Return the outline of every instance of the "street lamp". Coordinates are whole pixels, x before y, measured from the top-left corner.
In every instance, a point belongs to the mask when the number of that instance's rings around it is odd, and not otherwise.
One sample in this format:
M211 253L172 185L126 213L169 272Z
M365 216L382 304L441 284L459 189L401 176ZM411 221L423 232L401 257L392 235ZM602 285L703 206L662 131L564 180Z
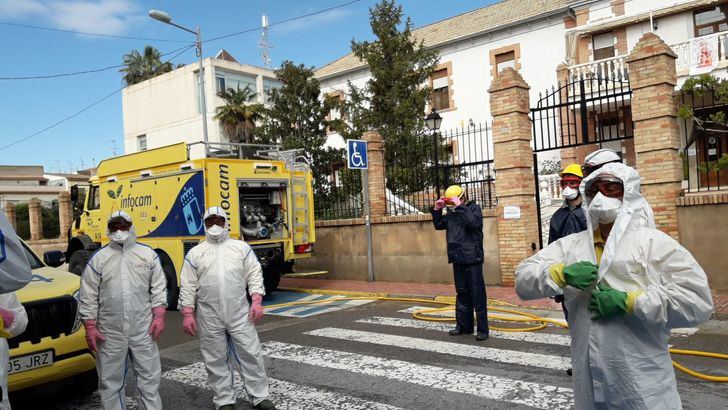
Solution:
M441 125L442 119L442 118L437 112L434 108L433 108L431 112L429 113L425 119L426 124L429 129L433 131L438 131Z
M204 74L202 48L201 34L199 26L194 30L181 26L173 22L171 17L168 13L158 10L150 10L148 14L152 18L163 23L173 26L193 34L196 36L196 40L195 45L197 50L197 54L199 58L199 70L198 83L200 98L200 106L202 113L203 137L205 157L209 155L208 140L207 116L205 90L204 83Z
M434 107L432 110L427 116L425 120L427 126L433 133L434 157L435 172L436 182L436 194L439 199L440 196L440 181L439 158L439 143L437 134L440 127L442 121L442 117L438 114Z

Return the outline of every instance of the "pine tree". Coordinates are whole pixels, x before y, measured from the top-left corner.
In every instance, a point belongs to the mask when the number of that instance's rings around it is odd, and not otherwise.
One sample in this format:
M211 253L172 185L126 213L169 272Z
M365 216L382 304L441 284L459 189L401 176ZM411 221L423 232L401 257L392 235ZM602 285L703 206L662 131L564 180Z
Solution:
M302 65L297 65L290 61L284 61L274 73L283 86L269 90L269 101L271 105L266 111L264 120L258 134L261 143L281 145L283 149L301 149L311 165L314 182L314 193L317 203L324 204L331 201L332 192L329 179L333 171L332 165L344 163L344 155L342 150L323 147L327 140L326 128L328 124L327 117L334 104L330 98L321 98L320 84L314 77L313 70Z
M352 41L351 47L353 54L368 65L371 77L363 88L358 89L349 82L347 99L342 103L342 109L346 114L347 121L337 121L333 126L346 138L356 138L368 129L375 129L379 131L384 141L388 188L397 193L410 193L422 191L433 184L434 172L427 168L433 154L434 147L424 122L426 105L432 92L426 84L438 61L437 52L425 49L422 41L417 42L413 37L411 20L406 17L402 30L403 9L390 0L383 0L370 10L370 25L376 41Z

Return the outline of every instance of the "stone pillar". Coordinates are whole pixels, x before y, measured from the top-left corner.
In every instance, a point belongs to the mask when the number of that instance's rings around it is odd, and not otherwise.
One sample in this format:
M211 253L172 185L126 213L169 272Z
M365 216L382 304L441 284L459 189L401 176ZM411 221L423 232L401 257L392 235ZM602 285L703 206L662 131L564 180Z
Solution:
M517 71L508 68L496 76L489 90L493 122L494 155L496 174L496 191L498 195L497 215L498 221L498 239L500 251L501 283L505 285L513 285L515 270L520 261L532 255L532 244L538 244L538 228L534 176L531 170L533 163L532 151L530 143L532 136L532 126L529 116L530 103L528 86ZM520 209L520 217L516 219L505 219L504 211L507 206L510 210Z
M59 194L58 203L59 220L60 230L60 239L68 239L68 233L72 223L73 218L73 214L72 205L70 198L70 193L64 191Z
M371 206L371 217L378 217L383 216L387 213L386 204L386 192L384 160L382 138L378 131L368 131L363 134L362 140L367 141L368 173L368 187L363 187L363 189L368 189L369 191Z
M37 198L32 198L29 203L28 207L29 213L29 221L31 237L31 240L38 240L43 239L42 219L41 215L40 200Z
M6 215L10 223L14 230L17 230L16 219L15 205L12 203L7 202L5 208Z
M658 36L652 33L646 33L639 41L628 58L631 87L633 91L632 100L632 114L635 126L634 133L634 144L636 156L636 166L642 178L642 193L652 207L657 227L677 240L678 232L676 198L681 190L682 178L682 164L679 156L680 136L677 120L677 104L673 96L677 80L675 63L677 56Z

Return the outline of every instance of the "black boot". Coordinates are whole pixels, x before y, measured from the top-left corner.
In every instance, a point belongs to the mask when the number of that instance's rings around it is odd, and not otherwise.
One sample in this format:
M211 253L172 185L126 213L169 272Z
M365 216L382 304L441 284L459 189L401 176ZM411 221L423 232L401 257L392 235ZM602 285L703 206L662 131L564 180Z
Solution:
M489 337L489 330L487 318L487 311L479 311L481 312L476 312L477 324L476 340L479 341L487 340Z
M269 410L276 410L275 406L270 400L266 399L258 403L255 407L256 409Z
M477 332L476 335L475 339L478 341L483 341L488 339L489 337L489 333L487 332Z
M570 369L566 369L568 370L566 371L569 376L572 376L572 368L568 368Z
M470 334L474 333L472 331L468 332L463 331L461 327L460 326L456 326L456 327L448 332L450 336L457 336L465 334Z

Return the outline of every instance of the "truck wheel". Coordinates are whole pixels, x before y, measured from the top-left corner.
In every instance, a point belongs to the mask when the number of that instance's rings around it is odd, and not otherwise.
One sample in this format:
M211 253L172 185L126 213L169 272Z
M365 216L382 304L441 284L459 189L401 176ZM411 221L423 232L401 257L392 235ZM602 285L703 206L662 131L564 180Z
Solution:
M69 261L69 272L73 273L81 277L85 268L92 253L93 252L83 249L77 251L73 253Z
M278 270L268 270L264 272L264 284L266 295L269 295L275 291L278 287L280 282L281 276L281 272Z
M167 254L163 252L158 252L162 269L165 275L167 286L166 290L167 296L167 310L177 310L178 306L179 289L177 281L177 275L173 263Z

